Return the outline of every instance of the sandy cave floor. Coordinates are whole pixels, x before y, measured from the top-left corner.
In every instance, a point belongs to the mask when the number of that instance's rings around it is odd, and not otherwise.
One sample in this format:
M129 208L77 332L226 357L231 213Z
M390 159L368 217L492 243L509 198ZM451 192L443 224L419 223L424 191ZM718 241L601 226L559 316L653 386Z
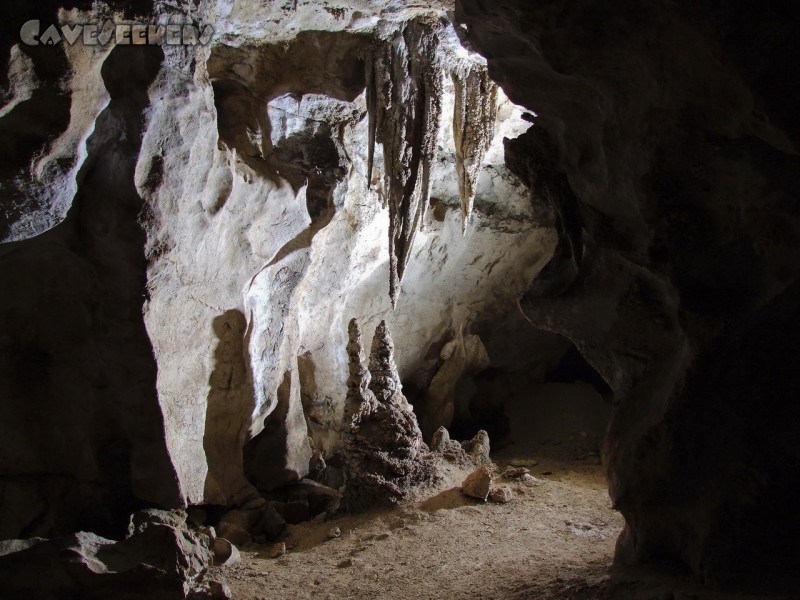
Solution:
M796 600L799 596L710 591L671 569L616 569L610 574L616 540L623 526L623 517L612 509L598 449L611 409L590 386L583 384L546 384L532 387L523 382L507 390L506 412L510 426L510 436L491 453L501 469L508 465L525 466L541 484L531 487L511 482L514 498L509 504L482 503L464 496L459 489L469 470L443 464L441 481L434 487L420 491L418 499L393 508L289 526L283 539L288 551L283 557L270 558L271 546L250 545L241 551L242 563L213 570L229 584L234 600L353 599L422 600L426 599L539 600L597 600L610 597L620 600ZM342 536L330 540L327 534L338 527Z
M455 467L446 468L443 480L416 501L391 509L290 526L285 537L288 554L276 559L269 558L269 546L249 546L243 550L241 564L218 569L230 586L235 600L286 598L344 599L355 598L419 599L447 597L493 599L553 597L572 588L577 580L583 589L604 577L611 563L615 542L623 524L621 516L611 509L602 468L596 461L567 461L547 458L500 456L493 457L500 466L524 462L542 485L511 484L515 500L505 505L478 502L461 495L460 483L469 472ZM338 526L342 537L328 540L328 533Z

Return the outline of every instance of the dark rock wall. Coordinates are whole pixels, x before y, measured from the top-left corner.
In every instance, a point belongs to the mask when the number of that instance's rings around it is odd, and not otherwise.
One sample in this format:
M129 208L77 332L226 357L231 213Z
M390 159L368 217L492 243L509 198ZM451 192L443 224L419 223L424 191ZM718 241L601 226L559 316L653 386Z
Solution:
M798 512L791 498L798 470L796 387L798 241L798 127L792 116L798 97L800 43L787 24L799 22L797 6L787 2L721 3L553 2L458 0L456 16L473 48L488 57L490 74L513 99L538 113L534 129L508 145L510 166L531 185L534 202L546 202L556 210L561 240L553 260L522 301L526 314L539 327L565 335L614 390L615 408L605 446L611 497L628 522L617 549L620 563L660 559L677 560L708 580L722 582L798 564Z
M0 381L4 382L0 414L0 538L59 535L81 528L116 536L133 508L143 503L174 507L182 503L164 442L164 426L155 391L156 365L141 313L145 298L145 237L139 221L142 204L132 180L141 136L141 116L149 101L147 89L159 69L163 55L159 47L143 50L117 47L103 63L102 74L110 99L87 143L87 159L79 175L79 189L65 222L36 238L4 245L0 251L0 280L4 281L0 304Z

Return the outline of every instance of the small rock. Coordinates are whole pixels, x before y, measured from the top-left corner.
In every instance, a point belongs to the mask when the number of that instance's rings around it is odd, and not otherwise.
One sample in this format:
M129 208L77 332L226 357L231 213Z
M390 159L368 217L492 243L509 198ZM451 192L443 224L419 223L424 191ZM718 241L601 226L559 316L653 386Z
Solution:
M232 594L230 589L226 583L222 581L212 579L207 582L208 596L206 596L218 600L226 600L232 598Z
M229 540L219 537L214 540L212 548L214 556L214 564L218 566L231 566L241 562L241 556L237 548Z
M489 494L489 498L492 502L500 504L504 504L512 501L514 497L510 489L503 487L495 487L490 490Z
M274 505L275 503L268 503L263 510L256 525L253 530L256 535L262 536L271 541L276 539L283 531L286 525L284 518L279 514Z
M520 479L529 474L529 470L524 467L516 467L510 466L504 470L501 476L506 479Z
M351 567L353 563L352 559L348 558L347 559L341 560L337 565L338 568L346 568Z
M508 461L509 465L513 467L531 467L538 466L539 462L536 459L520 457L515 457Z
M529 487L533 487L543 485L545 481L538 479L534 477L529 474L525 474L518 480L523 484Z
M188 516L186 511L182 509L168 510L155 509L151 508L139 511L133 514L130 518L128 530L129 536L141 533L150 525L165 525L179 529L184 527Z
M268 552L268 556L273 559L281 557L286 554L286 544L282 542L276 543L271 546Z
M287 488L301 493L308 505L311 515L314 516L324 513L332 514L339 510L342 498L341 493L337 490L312 480L304 479L299 482Z
M218 536L226 539L237 546L243 546L251 542L252 540L250 533L246 528L239 524L238 520L233 519L225 521L227 514L220 523L217 529ZM239 511L231 511L235 512Z
M376 540L384 540L389 538L390 536L390 534L385 532L377 535L375 537Z
M485 501L488 497L493 479L494 470L491 465L481 465L470 474L462 483L462 491L465 495Z
M242 510L257 510L267 505L267 501L263 497L259 496L251 499L246 502L241 506Z
M341 535L341 531L339 527L334 527L328 531L327 536L328 539L335 539L340 537Z

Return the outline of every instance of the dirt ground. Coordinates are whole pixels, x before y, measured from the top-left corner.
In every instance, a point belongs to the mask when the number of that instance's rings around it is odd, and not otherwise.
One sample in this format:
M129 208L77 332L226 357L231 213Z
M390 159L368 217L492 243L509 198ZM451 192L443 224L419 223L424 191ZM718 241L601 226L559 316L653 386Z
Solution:
M566 588L577 573L585 581L587 567L595 568L600 578L611 563L615 540L622 526L622 518L611 509L600 465L544 460L528 468L543 483L532 487L513 483L514 500L504 505L478 502L462 495L459 488L468 471L450 468L441 484L414 502L389 510L291 526L286 537L287 554L277 559L269 558L269 547L250 546L243 551L241 564L220 569L236 600L285 599L404 599L469 598L495 599L536 597L535 590L563 581ZM338 527L342 536L328 540L329 532Z
M539 483L533 486L509 483L515 498L507 504L484 503L464 496L459 489L469 470L443 464L441 482L431 489L421 490L418 499L396 508L289 526L284 539L288 552L280 558L270 558L270 546L250 546L242 550L242 563L218 570L232 590L234 600L313 599L489 599L543 598L571 589L577 580L584 587L604 578L612 559L615 542L623 524L621 516L611 509L606 483L595 447L608 415L599 414L587 422L587 405L595 408L603 403L599 398L587 397L586 388L547 386L520 402L510 402L506 411L511 420L513 442L491 456L501 468L510 464L527 467ZM338 527L341 537L330 539L329 533ZM558 410L547 410L547 405L558 404Z
M789 598L707 590L671 571L610 569L617 537L623 526L622 516L611 508L598 448L611 408L586 384L547 384L533 388L511 390L505 408L511 426L509 439L491 455L501 469L508 465L525 466L537 480L536 485L510 484L515 498L507 504L484 503L463 496L459 487L469 471L443 463L441 481L431 489L420 490L418 498L389 510L376 511L289 526L284 538L287 554L271 559L272 546L249 546L241 551L241 564L214 569L230 586L234 600L354 599L421 600L427 599L536 600L734 600ZM330 533L338 528L341 536L331 538Z

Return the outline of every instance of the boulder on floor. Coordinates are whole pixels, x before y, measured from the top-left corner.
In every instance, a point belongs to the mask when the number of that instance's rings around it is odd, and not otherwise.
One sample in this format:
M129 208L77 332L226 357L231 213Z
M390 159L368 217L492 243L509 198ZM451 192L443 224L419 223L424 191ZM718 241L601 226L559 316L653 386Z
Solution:
M470 474L462 483L462 492L466 495L484 501L488 498L492 485L495 472L494 465L481 465Z
M52 540L18 540L0 545L0 579L2 583L2 597L7 600L61 600L65 598L80 598L84 600L218 600L230 598L230 592L224 584L208 579L207 572L212 560L210 531L192 530L185 526L185 512L146 511L132 516L129 536L121 541L108 540L92 533L80 532Z

